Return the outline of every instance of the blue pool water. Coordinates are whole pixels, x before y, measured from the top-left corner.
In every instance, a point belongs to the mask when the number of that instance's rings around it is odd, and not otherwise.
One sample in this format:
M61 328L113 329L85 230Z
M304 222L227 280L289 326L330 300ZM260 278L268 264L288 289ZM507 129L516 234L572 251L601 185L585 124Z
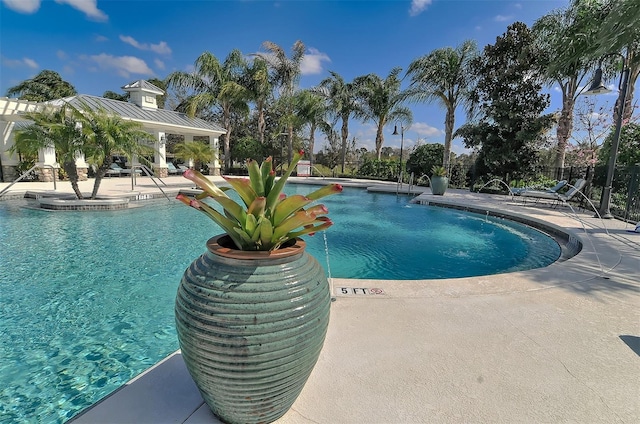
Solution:
M151 202L140 208L114 212L50 212L24 208L25 202L0 202L0 408L0 422L63 422L114 390L177 349L173 314L174 298L181 275L190 262L203 252L206 240L221 231L203 215L177 202ZM409 279L446 278L497 273L545 266L557 259L561 251L556 242L533 229L507 221L444 209L409 204L407 198L386 194L368 194L363 190L346 188L345 193L325 199L335 225L326 232L332 277L352 278ZM320 234L306 238L309 252L326 268L325 238ZM304 194L315 188L297 185L293 190Z

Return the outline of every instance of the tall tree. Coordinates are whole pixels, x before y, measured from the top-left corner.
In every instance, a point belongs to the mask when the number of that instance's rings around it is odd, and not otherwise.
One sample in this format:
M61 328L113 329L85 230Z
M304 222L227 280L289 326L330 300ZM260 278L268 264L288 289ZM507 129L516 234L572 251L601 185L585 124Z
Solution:
M495 44L486 46L482 55L473 61L472 68L476 70L478 77L477 88L474 93L475 101L479 105L481 116L479 122L467 123L456 132L462 136L467 147L480 147L479 158L491 174L502 177L506 181L529 170L535 161L537 148L545 133L553 123L553 115L541 115L549 103L549 95L541 94L541 75L542 67L539 61L540 54L535 46L532 33L524 23L516 22L508 27L507 31L496 39Z
M377 74L370 74L356 78L354 82L360 107L355 112L356 116L364 120L372 120L376 126L376 153L378 161L381 156L381 151L384 141L383 128L389 123L399 121L408 126L412 120L412 111L402 104L409 98L410 92L401 90L401 81L398 76L402 69L398 67L392 69L385 79L380 78Z
M12 97L17 95L21 99L38 102L42 102L72 96L77 94L75 88L69 83L63 80L59 74L50 70L43 70L33 78L26 80L15 86L7 89L7 96Z
M557 170L556 179L562 180L567 145L571 137L573 126L573 116L574 106L580 91L578 90L593 66L593 61L583 57L577 57L561 67L546 67L544 76L546 85L558 84L562 95L562 107L558 117L556 132L557 143L555 147L555 155L554 166ZM579 19L579 12L577 8L568 7L568 8L555 10L536 21L532 29L538 47L544 54L544 58L551 63L555 62L560 54L561 45L568 34L574 38L585 31L592 31L593 27L589 28L584 26Z
M473 85L473 73L470 68L471 61L477 57L478 53L476 42L468 40L456 48L447 47L435 50L430 53L411 62L406 74L411 77L411 84L415 91L415 99L428 102L436 102L446 109L445 122L445 139L442 165L449 171L451 147L454 131L456 110L458 106L465 106L469 110L472 104L470 93Z
M554 60L549 65L552 71L564 68L567 64L577 60L596 62L605 60L604 65L610 64L610 76L621 74L620 60L623 56L629 72L629 79L626 97L622 99L621 92L614 108L614 123L623 101L625 105L623 121L628 122L634 112L632 107L636 83L640 75L640 27L636 24L640 17L640 3L636 0L572 0L570 8L576 12L574 23L558 35L559 42Z
M184 100L182 105L189 116L194 116L199 113L217 106L222 110L223 127L228 131L223 136L223 142L225 154L225 165L228 170L231 166L230 142L233 131L233 123L232 114L237 113L245 115L249 112L248 102L250 98L250 93L241 83L241 78L245 74L246 62L239 50L234 49L221 64L211 52L205 52L196 59L193 73L177 71L167 77L168 86L191 90L191 95Z
M24 116L33 122L27 128L17 130L15 134L15 144L12 150L28 154L37 154L39 149L50 147L54 148L58 159L70 181L73 191L78 199L84 198L78 186L79 179L76 164L76 159L83 146L84 140L82 136L81 128L77 123L81 116L78 109L66 104L61 108L46 108L36 112L28 113Z
M313 166L313 156L315 140L315 133L319 126L326 124L327 109L324 98L319 95L315 92L310 90L302 90L296 97L296 102L295 106L296 114L300 119L302 124L308 126L309 130L309 142L308 146L309 154L309 160Z
M330 76L322 80L319 86L315 91L323 95L329 102L329 110L333 115L341 120L341 151L342 171L343 173L346 159L347 142L349 135L349 120L352 114L354 114L357 108L357 100L355 87L353 83L348 83L336 72L330 71Z
M97 166L91 199L96 199L102 180L113 162L112 157L116 154L124 154L130 161L136 155L142 156L154 151L144 143L152 142L152 135L143 130L140 123L124 119L119 115L108 112L101 108L93 108L81 102L79 109L81 113L78 121L81 125L84 140L83 150L89 163Z
M272 94L272 86L269 77L267 62L262 57L255 57L251 63L246 69L242 84L249 90L250 98L255 105L255 112L257 116L257 126L260 144L264 144L266 127L265 110Z
M292 161L294 130L294 118L293 114L294 106L294 94L297 89L301 73L301 65L305 50L305 45L299 40L293 44L291 58L287 57L286 52L278 45L270 41L264 41L263 46L268 52L255 54L266 61L272 72L272 84L279 89L279 100L284 105L285 109L284 119L288 137L288 163Z

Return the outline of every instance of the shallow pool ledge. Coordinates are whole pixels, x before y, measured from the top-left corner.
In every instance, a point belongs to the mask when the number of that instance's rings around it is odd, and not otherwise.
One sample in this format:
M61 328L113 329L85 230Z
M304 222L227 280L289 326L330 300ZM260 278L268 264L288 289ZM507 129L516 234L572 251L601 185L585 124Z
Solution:
M207 417L207 422L212 424L219 423L205 404L195 384L187 371L180 351L176 351L171 355L126 384L116 391L85 410L68 422L73 424L150 423L184 423L190 418L203 414Z

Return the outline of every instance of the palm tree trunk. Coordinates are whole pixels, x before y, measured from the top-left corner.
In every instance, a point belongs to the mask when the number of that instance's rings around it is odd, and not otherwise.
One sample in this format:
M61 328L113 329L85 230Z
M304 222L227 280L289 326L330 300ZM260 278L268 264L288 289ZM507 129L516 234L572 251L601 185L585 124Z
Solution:
M112 162L111 155L107 155L105 159L100 167L96 171L93 189L91 195L91 199L96 199L99 188L102 180L106 174L110 167ZM132 172L136 172L133 169Z
M344 113L342 117L341 138L342 143L341 148L342 173L344 173L344 170L346 158L346 149L348 137L348 113L345 117Z
M264 108L261 106L259 106L258 111L258 125L259 139L261 144L263 145L264 143L264 139L266 127L266 123L264 115Z
M75 163L75 161L65 161L63 164L63 169L65 170L77 199L83 199L83 196L79 188L78 183L79 180ZM57 176L53 175L54 179Z
M455 108L447 108L447 111L445 121L445 138L443 158L443 166L448 174L449 172L451 151L451 147L453 135L453 130L455 122Z
M376 142L376 151L377 159L380 160L381 158L381 149L384 141L383 136L382 129L382 125L380 124L377 129L375 144Z
M563 104L557 126L557 147L555 161L554 165L557 171L556 180L562 180L563 178L564 164L567 144L572 131L573 115L574 104L575 104L573 92L570 88L567 88L567 92L563 94Z
M293 144L293 131L294 133L293 125L289 123L288 130L288 157L287 166L292 162Z
M316 124L312 123L310 127L309 147L310 153L309 151L309 156L310 168L313 167L313 155L315 139Z

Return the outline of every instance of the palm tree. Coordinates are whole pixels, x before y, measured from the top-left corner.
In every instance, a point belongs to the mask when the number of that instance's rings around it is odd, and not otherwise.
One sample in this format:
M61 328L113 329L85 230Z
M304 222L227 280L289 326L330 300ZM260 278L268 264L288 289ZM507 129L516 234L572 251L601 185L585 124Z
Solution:
M112 158L113 154L123 154L131 161L135 155L143 156L152 152L152 148L142 143L152 141L151 135L142 129L142 124L133 121L125 120L120 116L109 112L101 108L93 109L83 102L80 109L81 113L80 122L84 139L83 150L89 163L97 166L91 199L96 199L101 182L113 162Z
M288 164L292 159L293 146L294 120L293 113L294 101L293 97L297 87L301 73L301 63L304 56L305 46L302 42L298 40L293 45L291 58L288 58L285 51L278 45L270 41L264 41L263 46L269 53L256 53L257 56L265 60L272 72L271 79L273 85L279 88L279 99L285 106L285 114L284 118L288 136Z
M181 89L193 90L193 94L184 101L188 116L193 116L206 109L216 106L221 108L223 119L223 126L227 132L223 135L225 156L225 165L228 170L231 166L230 142L233 129L233 123L232 114L237 113L245 115L249 113L248 101L251 97L250 92L240 84L242 77L245 73L246 63L240 50L234 49L221 64L213 54L206 52L197 58L194 65L195 69L193 73L189 73L177 71L167 77L168 85Z
M267 62L262 57L255 57L251 65L246 68L246 73L243 78L243 84L249 91L251 99L255 104L258 124L257 123L260 144L264 144L264 139L266 128L265 111L268 101L272 94L272 86L269 77Z
M11 150L30 155L37 154L39 149L53 147L71 184L73 191L78 199L82 200L83 196L78 186L79 179L76 164L76 159L83 146L84 142L80 128L77 123L81 115L78 110L68 104L60 108L46 108L40 111L25 114L26 118L34 122L26 128L15 131L15 143Z
M446 109L445 122L445 139L443 159L443 167L448 170L450 166L450 155L455 123L455 113L458 106L462 105L470 107L472 103L469 94L473 82L470 67L470 63L478 54L476 43L470 39L455 49L448 47L434 50L430 53L415 60L408 66L407 75L411 77L411 87L414 91L413 96L416 100L430 102L437 102Z
M586 58L577 58L571 62L565 63L565 66L556 68L547 66L545 78L548 85L557 83L562 93L562 107L558 118L556 130L557 142L554 165L558 172L556 179L562 180L567 145L573 131L573 114L575 103L580 93L578 89L593 66L593 61ZM574 8L567 8L553 11L539 19L535 22L532 28L537 43L547 56L552 64L560 54L559 48L566 34L576 30L582 34L584 29L577 29L576 20L578 11ZM573 37L579 36L574 33Z
M209 145L198 141L192 142L182 142L175 145L175 155L178 159L189 162L192 161L198 165L204 162L210 162L214 157L214 152ZM196 168L200 168L197 165Z
M7 97L17 96L22 99L31 101L42 102L72 96L77 94L75 88L69 83L63 80L59 74L50 70L43 70L33 78L26 80L15 86L7 89Z
M357 107L355 87L352 83L346 83L342 77L335 72L330 71L331 76L322 80L317 90L321 94L326 97L329 103L329 109L335 116L340 118L342 123L341 128L341 142L342 171L343 173L346 159L346 152L347 142L349 135L348 125L350 116L355 113Z
M377 159L380 160L381 156L381 150L384 142L383 127L389 123L399 121L408 126L412 120L412 114L411 110L401 104L409 98L410 91L401 91L401 81L398 76L402 69L398 67L392 69L386 78L382 79L375 74L370 74L356 78L354 82L359 103L359 107L355 112L355 116L364 120L370 120L374 122L377 128L376 135L376 151Z
M300 119L301 123L309 126L309 154L310 164L313 165L313 155L315 140L315 133L318 127L324 124L327 113L327 108L325 103L325 99L313 91L309 90L300 91L296 98L296 114Z

